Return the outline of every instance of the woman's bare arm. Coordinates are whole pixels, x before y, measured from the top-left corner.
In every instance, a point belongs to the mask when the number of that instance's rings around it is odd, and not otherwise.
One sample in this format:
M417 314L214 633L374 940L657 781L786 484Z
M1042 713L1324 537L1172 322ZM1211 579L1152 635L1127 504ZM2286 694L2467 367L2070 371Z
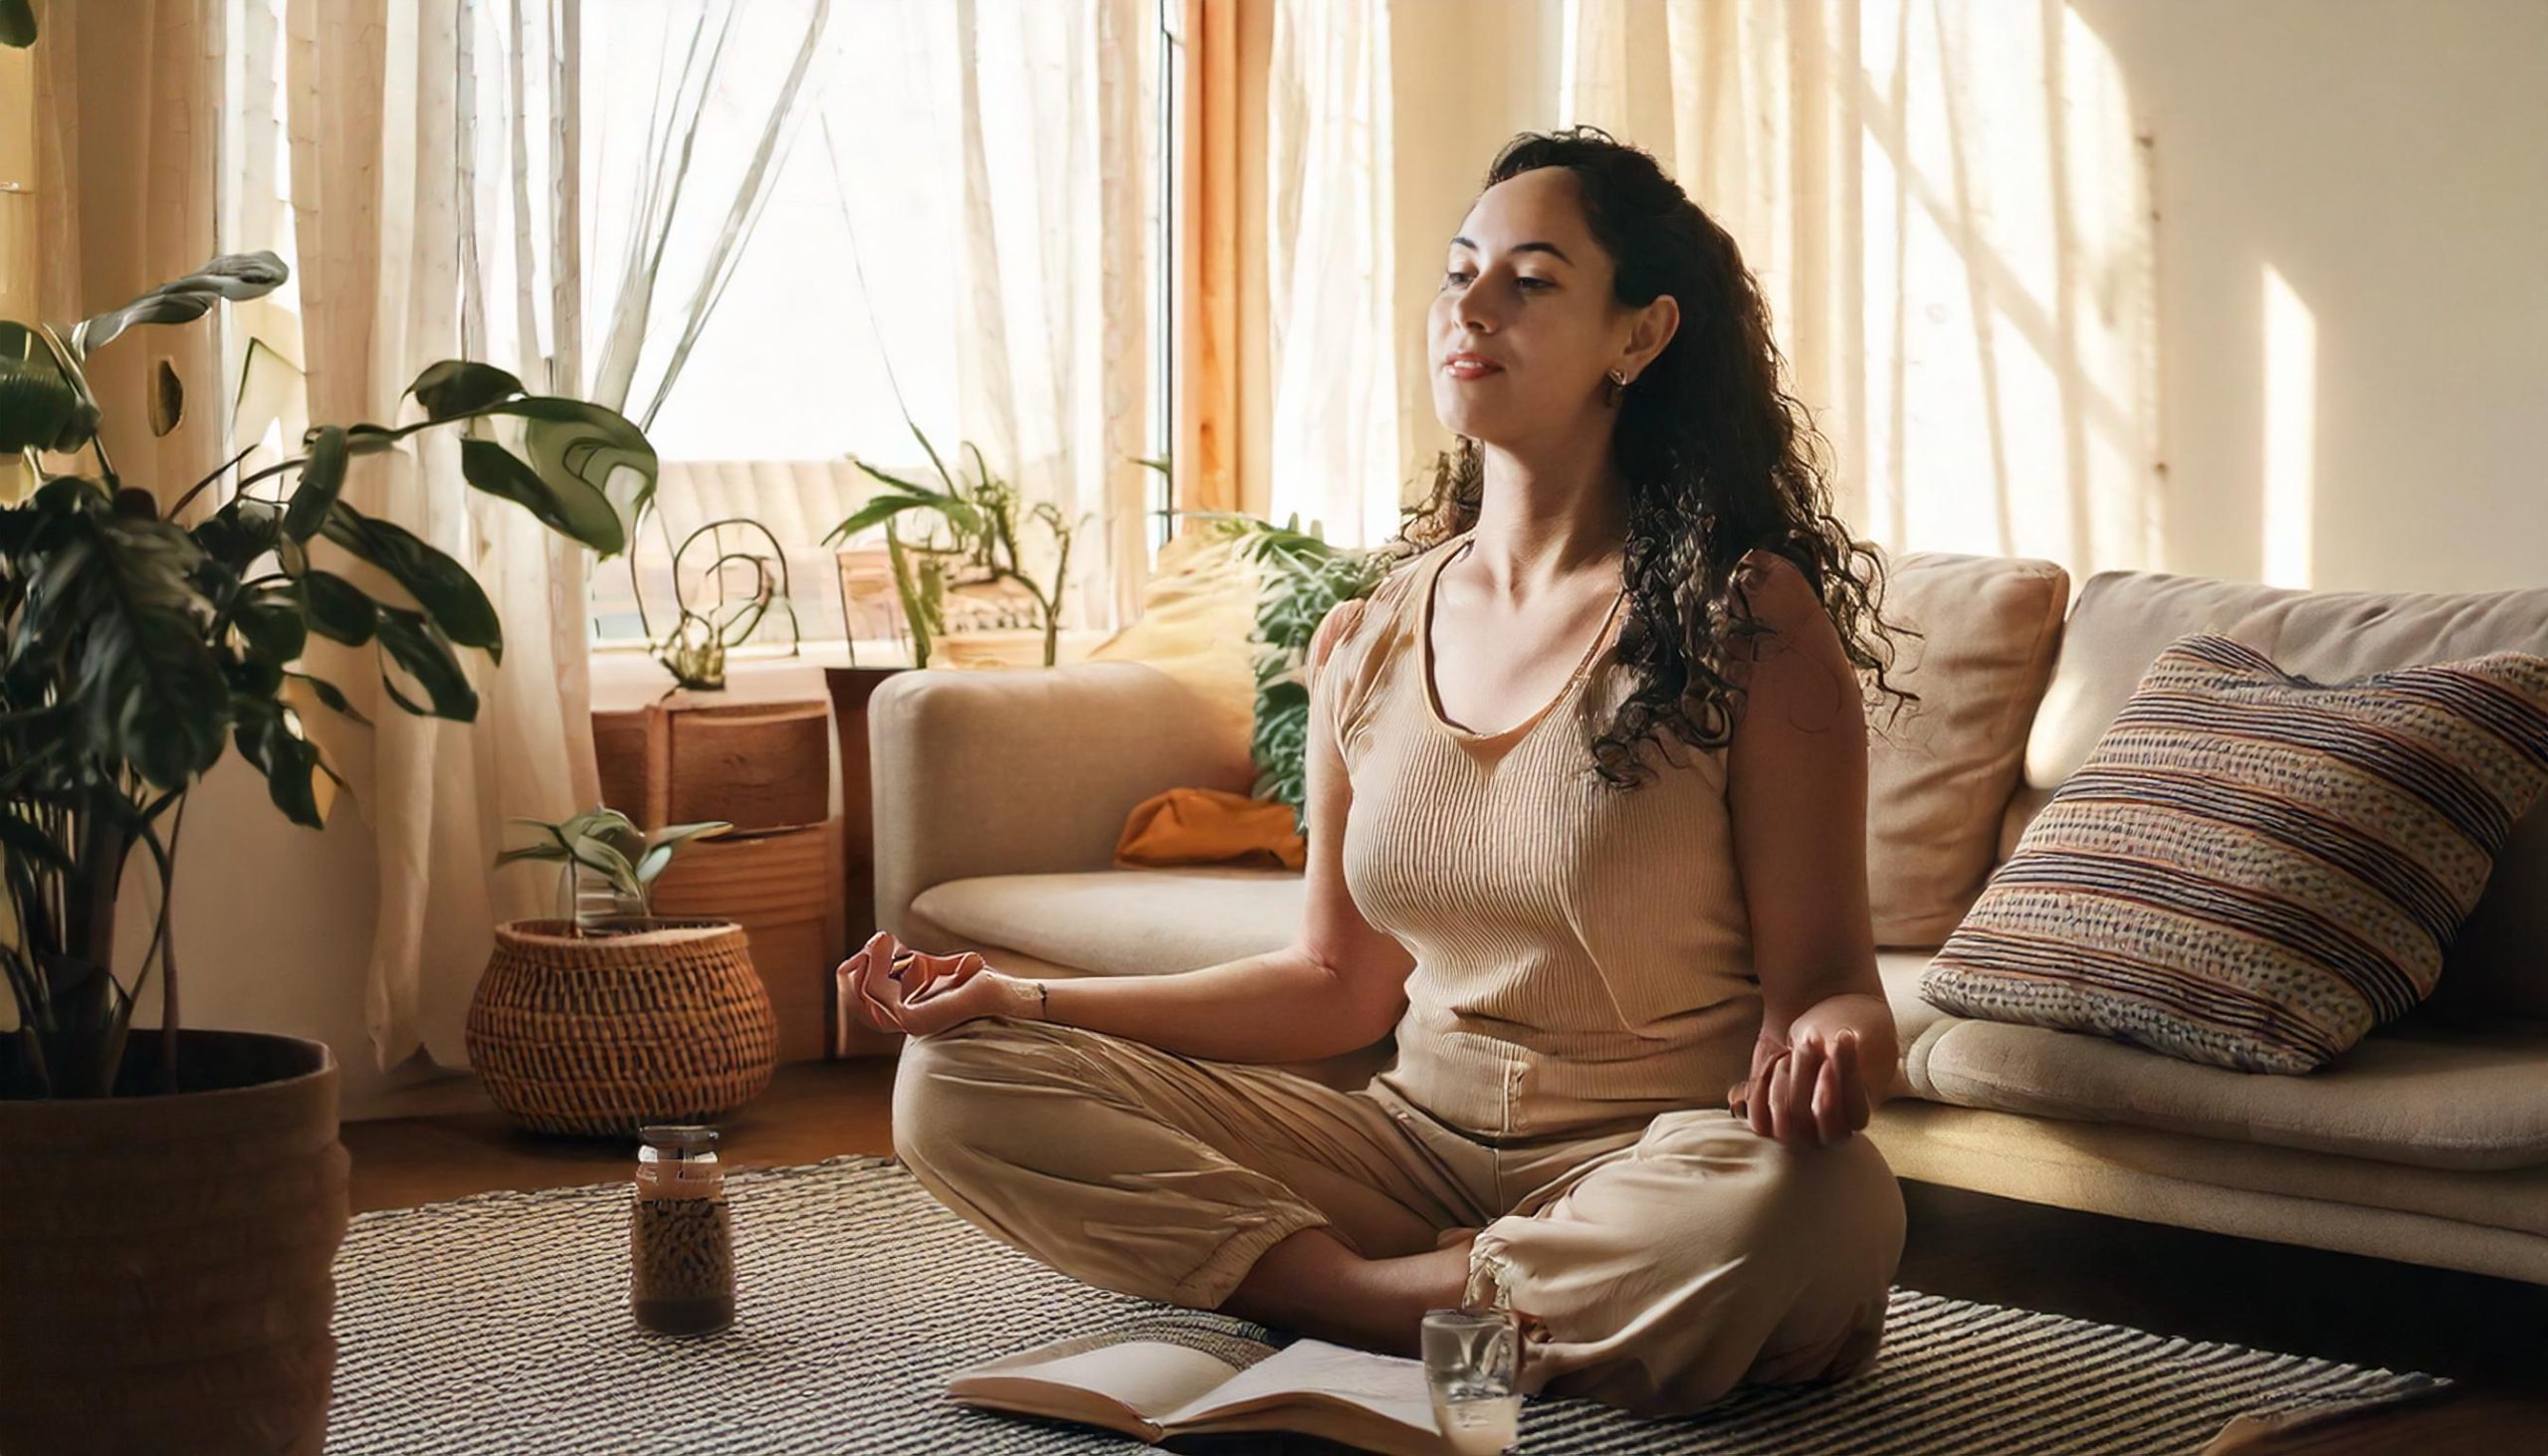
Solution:
M1791 1114L1809 1114L1805 1141L1828 1141L1833 1129L1855 1130L1890 1091L1898 1061L1895 1026L1876 971L1865 862L1868 739L1858 682L1831 620L1800 568L1763 551L1751 558L1763 564L1746 596L1752 613L1773 629L1739 677L1747 688L1729 756L1729 795L1737 857L1751 923L1755 967L1764 998L1764 1023L1745 1104L1758 1130L1786 1139ZM1855 1064L1826 1071L1835 1053Z

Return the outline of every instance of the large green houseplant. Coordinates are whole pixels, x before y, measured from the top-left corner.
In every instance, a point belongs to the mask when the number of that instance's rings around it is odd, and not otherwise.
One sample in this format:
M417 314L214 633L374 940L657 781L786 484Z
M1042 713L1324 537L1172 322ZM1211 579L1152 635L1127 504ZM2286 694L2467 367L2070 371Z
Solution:
M196 483L128 480L110 460L85 363L131 326L183 323L284 282L279 258L233 256L76 326L0 323L0 956L17 1022L0 1044L0 1135L11 1146L15 1196L0 1202L0 1450L316 1451L323 1436L333 1361L331 1266L347 1220L347 1156L336 1137L336 1061L324 1043L260 1033L180 1029L177 936L168 895L188 793L231 748L263 775L274 804L295 823L320 827L319 779L335 777L301 715L356 712L347 694L304 660L320 640L373 654L387 700L406 713L468 722L479 706L463 655L502 653L499 615L466 566L346 498L348 471L424 430L456 431L465 480L607 556L624 548L631 511L652 491L656 460L642 433L612 410L535 394L499 368L453 360L428 367L410 387L412 419L314 428L295 457L251 471L241 455ZM159 890L131 987L118 978L117 903L133 862ZM163 434L183 410L183 388L163 364L150 415ZM158 973L161 1027L134 1031L136 995Z
M478 700L459 656L467 648L501 659L502 628L492 603L462 564L397 524L366 515L341 497L350 462L428 429L458 428L464 478L607 556L624 548L627 506L651 490L656 458L640 431L613 411L574 399L529 395L515 376L489 365L449 360L426 369L409 389L424 417L406 424L313 428L302 455L242 476L236 461L167 499L122 479L106 455L83 361L130 325L197 319L219 300L257 298L283 283L285 266L272 253L227 258L67 331L0 321L0 454L34 474L34 489L0 517L0 831L7 912L17 934L0 954L18 1010L20 1056L0 1096L111 1096L139 986L156 968L173 1031L179 982L165 893L185 793L233 746L267 778L274 804L295 822L320 828L316 777L335 776L300 724L301 691L329 711L354 715L339 687L303 670L301 658L314 637L375 650L387 698L407 713L472 721ZM160 913L131 991L114 976L115 904L128 857L143 854L161 882ZM185 508L217 490L224 498L191 525L180 523ZM156 1090L173 1090L175 1041L168 1040ZM493 430L500 421L521 426L520 452ZM70 469L48 470L45 455L71 456Z

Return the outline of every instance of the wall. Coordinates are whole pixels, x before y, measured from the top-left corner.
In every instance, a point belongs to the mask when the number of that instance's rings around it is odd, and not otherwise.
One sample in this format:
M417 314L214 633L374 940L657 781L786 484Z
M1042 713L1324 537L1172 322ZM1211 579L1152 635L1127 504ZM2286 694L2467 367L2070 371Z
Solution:
M2541 488L2539 424L2548 417L2548 7L2531 0L2077 0L2074 7L2112 51L2156 154L2168 565L2190 573L2267 580L2264 485L2271 451L2309 467L2292 482L2290 523L2271 553L2311 586L2471 591L2548 583L2548 491ZM2267 408L2268 309L2281 324L2276 369L2306 387L2281 411ZM2285 281L2278 305L2266 269Z

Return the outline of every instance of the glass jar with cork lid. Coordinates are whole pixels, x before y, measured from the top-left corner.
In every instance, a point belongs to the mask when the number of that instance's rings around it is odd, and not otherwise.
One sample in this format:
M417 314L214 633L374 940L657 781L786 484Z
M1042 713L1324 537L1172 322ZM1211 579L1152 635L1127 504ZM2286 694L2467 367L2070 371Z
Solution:
M732 1225L715 1128L689 1125L661 1125L642 1128L631 1215L631 1310L640 1327L668 1335L708 1335L731 1327L736 1315L736 1285Z

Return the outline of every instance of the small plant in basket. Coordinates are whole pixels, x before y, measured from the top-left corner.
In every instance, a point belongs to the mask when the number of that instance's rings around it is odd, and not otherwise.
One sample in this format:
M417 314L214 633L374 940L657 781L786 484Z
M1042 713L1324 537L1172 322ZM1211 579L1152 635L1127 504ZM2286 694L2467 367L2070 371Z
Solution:
M497 859L498 866L524 862L546 862L559 864L558 917L577 936L615 934L633 918L641 926L652 921L651 888L681 847L696 839L724 834L734 827L728 821L710 821L643 830L620 811L600 806L558 823L518 817L514 822L541 831L532 843L504 851Z

